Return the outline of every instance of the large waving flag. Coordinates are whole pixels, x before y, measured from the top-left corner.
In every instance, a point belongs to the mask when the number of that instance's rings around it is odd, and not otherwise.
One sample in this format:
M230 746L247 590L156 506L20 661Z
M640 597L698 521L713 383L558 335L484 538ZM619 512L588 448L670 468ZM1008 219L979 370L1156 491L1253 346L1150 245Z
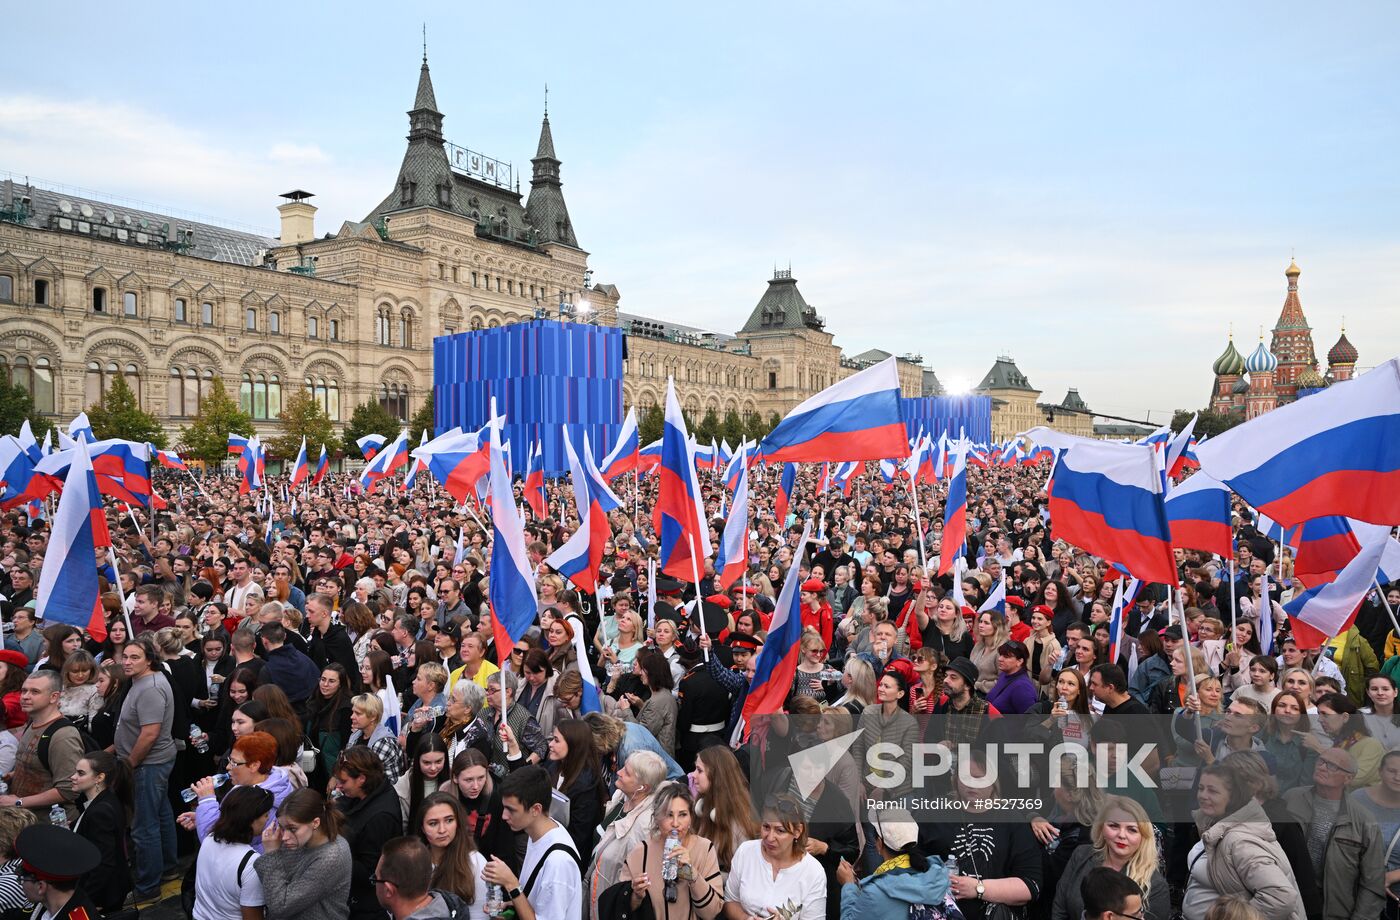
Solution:
M35 464L23 492L12 496L7 488L3 505L7 509L26 502L41 500L61 489L78 454L83 453L94 470L97 489L100 493L133 505L150 506L152 495L149 476L150 448L148 444L116 439L93 442L84 441L72 442L73 446L56 451Z
M734 458L738 468L738 478L734 493L733 506L726 520L715 564L716 580L721 591L727 590L736 581L740 579L748 565L749 508L748 487L749 474L746 459L746 445L742 444Z
M727 463L724 476L725 482L725 488L732 492L737 489L741 474L741 467L746 469L753 464L747 459L749 446L748 441L741 441L739 448L730 458Z
M230 432L228 436L228 446L227 453L234 455L241 455L246 448L249 438L241 435Z
M0 481L4 486L3 493L0 497L7 505L20 503L21 498L29 487L36 467L43 462L43 457L36 461L17 438L5 435L0 441Z
M1006 616L1007 594L1006 575L1004 570L1002 576L983 603L978 609L978 613L991 611Z
M1164 505L1159 459L1152 447L1099 442L1077 443L1064 452L1050 481L1049 507L1055 537L1064 539L1087 552L1123 565L1131 574L1144 581L1175 584L1179 577L1170 541L1170 530Z
M158 462L163 467L188 472L189 468L177 452L157 449L152 445L148 445L149 452Z
M786 574L770 623L767 637L755 665L755 673L742 709L742 716L749 726L754 716L780 712L791 689L800 653L800 641L802 633L801 598L797 589L802 577L797 565L793 565ZM812 527L809 520L793 556L794 560L804 559Z
M662 440L658 440L642 448L639 453L638 464L638 474L653 472L659 466L661 459Z
M1179 477L1185 469L1200 466L1194 454L1195 437L1193 433L1198 416L1194 414L1182 431L1171 438L1166 450L1166 466L1167 475L1173 478Z
M1311 588L1293 598L1284 608L1297 635L1299 623L1304 624L1324 637L1335 637L1349 629L1354 620L1357 610L1372 586L1386 545L1384 541L1377 541L1364 547L1332 581ZM1308 641L1311 636L1299 636L1299 646L1314 647L1319 643Z
M700 445L692 440L692 448L693 461L697 469L710 470L715 469L717 449L712 445Z
M623 473L636 470L639 462L640 443L635 411L635 407L629 409L621 428L616 443L599 465L604 479L610 482Z
M306 439L303 435L298 454L294 462L289 484L294 488L301 484L309 476Z
M688 434L672 380L668 378L658 499L654 513L659 540L660 568L662 572L684 581L695 583L712 551L708 528L701 503L702 498L691 449L693 443Z
M369 490L380 480L393 475L398 470L406 466L409 460L408 438L407 429L403 429L390 445L379 451L375 455L366 465L359 478L362 487Z
M1394 358L1363 375L1257 417L1198 445L1196 451L1202 467L1267 515L1288 527L1325 515L1341 515L1376 524L1400 524L1400 358Z
M544 560L584 592L590 594L596 593L605 543L613 536L607 513L621 505L591 462L586 434L582 459L575 450L566 427L564 431L564 442L569 465L579 523L578 529L561 547Z
M100 641L106 638L106 623L99 590L100 584L95 562L97 550L111 543L93 468L86 449L79 449L74 452L52 525L52 530L39 580L36 609L38 617L48 622L61 622L86 629L91 637Z
M795 485L798 465L794 463L784 463L774 503L774 512L777 525L783 527L788 516L792 496Z
M1231 503L1228 488L1205 473L1198 472L1170 490L1165 500L1165 507L1173 546L1210 552L1228 560L1232 554Z
M528 455L523 487L523 499L538 520L546 516L547 506L542 465L542 445L536 440Z
M967 527L967 486L966 463L968 445L966 441L959 441L955 446L952 474L949 479L948 495L945 505L945 517L938 573L940 577L952 571L954 560L966 553Z
M357 445L360 449L366 461L372 461L377 454L383 447L387 440L385 436L377 434L368 434L361 437L356 440Z
M38 463L47 454L39 445L33 434L31 424L27 418L22 423L17 440L19 445L34 463ZM46 431L46 442L50 433Z
M237 467L240 474L239 494L246 494L263 486L264 460L261 443L255 434L248 439L243 451L239 456Z
M907 431L902 417L896 361L893 356L832 385L801 403L784 418L762 442L761 449L767 462L877 460L890 457L903 457L908 454Z
M419 459L412 459L409 463L409 471L404 480L403 487L403 491L407 492L412 490L416 484L417 476L420 470L426 468L426 461ZM426 428L421 432L419 447L424 447L428 442L428 438Z
M87 414L84 410L78 414L68 425L68 435L76 441L85 438L91 443L98 440L95 435Z
M319 483L325 476L328 470L328 456L325 443L321 448L320 454L316 470L310 481L313 486Z
M489 424L488 443L489 485L493 508L490 574L488 592L498 663L504 666L514 645L536 620L538 604L533 570L527 554L523 523L515 507L511 478L505 469L498 427Z
M458 503L465 503L469 496L477 496L489 471L491 441L488 431L491 423L477 431L467 433L456 427L411 452L415 458L426 459L430 471ZM504 456L501 465L507 465ZM498 418L495 424L503 424Z

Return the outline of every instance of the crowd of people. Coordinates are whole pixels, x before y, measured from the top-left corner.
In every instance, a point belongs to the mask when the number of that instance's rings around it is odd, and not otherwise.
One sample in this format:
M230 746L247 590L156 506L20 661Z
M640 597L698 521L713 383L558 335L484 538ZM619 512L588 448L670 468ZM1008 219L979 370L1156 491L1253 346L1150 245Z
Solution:
M942 483L919 484L919 518L908 482L885 485L872 463L847 492L817 493L817 470L802 471L785 520L776 520L777 473L753 470L749 568L725 591L708 564L697 587L651 571L656 477L622 475L598 591L585 595L543 562L579 524L566 478L549 484L550 516L526 524L539 604L537 622L510 648L497 648L488 599L491 547L484 509L461 508L426 478L408 495L393 480L366 494L343 475L290 499L274 476L266 494L239 495L237 479L210 472L157 515L110 505L114 553L99 552L106 635L36 619L35 594L50 532L21 508L0 518L0 591L5 633L0 688L8 730L0 734L0 910L29 910L39 904L15 841L28 824L57 824L96 846L101 858L77 883L100 914L151 906L179 889L194 920L699 917L708 918L937 917L1167 920L1396 917L1400 898L1400 644L1385 606L1400 607L1400 584L1366 600L1351 629L1315 650L1299 646L1282 605L1294 590L1291 551L1261 536L1240 504L1234 561L1178 548L1180 586L1145 585L1127 613L1112 657L1116 569L1055 538L1041 469L970 469L966 545L943 545ZM964 743L995 738L998 724L1098 753L1125 739L1121 718L1154 716L1147 785L1120 788L1076 780L1070 763L1040 764L1060 781L1026 820L995 820L984 783L990 765L974 752L947 791L965 803L955 819L870 804L893 796L867 769L875 744ZM782 711L746 719L743 709L783 585L797 579L803 627ZM811 778L761 764L760 744L825 740L859 730L857 741L830 771ZM719 479L701 473L714 545L724 526ZM960 559L952 575L937 575L944 553ZM1007 601L982 609L1003 582ZM595 681L600 705L584 704Z

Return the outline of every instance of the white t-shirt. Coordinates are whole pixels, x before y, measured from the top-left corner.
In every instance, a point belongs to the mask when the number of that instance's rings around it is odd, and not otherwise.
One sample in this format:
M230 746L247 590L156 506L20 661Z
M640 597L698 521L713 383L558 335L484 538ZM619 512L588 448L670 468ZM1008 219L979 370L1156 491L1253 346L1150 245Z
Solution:
M238 868L246 853L252 852L249 845L220 842L211 835L205 838L200 847L196 873L196 898L193 913L195 920L242 920L241 907L265 907L265 899L261 881L253 866L258 858L256 852L244 867L240 884Z
M544 862L528 896L529 902L539 920L582 920L582 882L574 844L566 829L557 825L538 839L529 841L519 877L522 892L537 863L555 843L565 844L573 857L561 852L552 853Z
M781 907L795 920L826 920L826 877L820 863L808 853L798 863L779 871L775 879L771 865L763 858L761 840L750 840L739 845L734 854L731 869L724 885L725 902L735 901L741 904L746 913L761 915Z
M488 920L485 911L486 894L489 883L483 878L482 874L487 862L483 854L474 850L470 855L469 859L475 882L476 897L474 902L469 905L469 920Z

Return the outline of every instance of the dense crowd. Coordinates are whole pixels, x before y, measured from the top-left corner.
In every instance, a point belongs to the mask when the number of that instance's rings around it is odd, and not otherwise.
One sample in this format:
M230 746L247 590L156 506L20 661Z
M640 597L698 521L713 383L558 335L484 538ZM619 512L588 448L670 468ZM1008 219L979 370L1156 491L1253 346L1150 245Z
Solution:
M484 509L459 508L425 476L408 496L392 481L366 495L346 476L289 496L275 476L266 494L238 495L237 479L214 474L157 489L182 498L154 516L108 503L115 561L99 552L107 636L36 620L34 597L49 534L20 509L0 519L5 650L0 652L0 694L8 730L0 733L0 911L56 910L75 883L37 880L14 850L19 831L34 822L64 825L99 848L101 862L75 884L100 914L154 904L179 887L194 920L366 920L469 917L614 918L1028 917L1043 918L1382 918L1400 905L1400 645L1380 594L1367 599L1351 629L1318 650L1298 647L1282 605L1294 590L1291 552L1260 535L1241 504L1234 562L1177 549L1181 586L1144 585L1110 657L1117 571L1055 538L1040 469L970 470L967 545L942 545L942 483L920 484L921 538L908 483L884 484L873 465L844 492L816 494L817 470L802 472L785 521L774 520L777 475L753 471L749 571L723 592L709 566L698 589L651 571L656 477L622 475L598 592L583 595L543 562L578 526L566 480L549 485L550 516L526 524L540 607L536 624L510 648L497 648L487 601L491 537ZM1156 715L1171 728L1151 736L1150 787L1075 782L1066 764L1040 764L1065 777L1030 820L998 821L985 812L987 763L974 754L947 791L965 803L956 819L931 820L871 802L890 797L866 770L865 753L878 743L978 742L1003 723L1096 752L1124 739L1116 717ZM800 585L802 626L796 671L781 714L745 720L742 709L784 583ZM855 731L857 743L815 784L758 761L777 735L824 740ZM701 474L716 546L725 523L719 480ZM1005 579L1005 611L980 607ZM953 575L936 575L944 552L961 557ZM596 679L601 712L583 703ZM814 533L799 557L804 522Z

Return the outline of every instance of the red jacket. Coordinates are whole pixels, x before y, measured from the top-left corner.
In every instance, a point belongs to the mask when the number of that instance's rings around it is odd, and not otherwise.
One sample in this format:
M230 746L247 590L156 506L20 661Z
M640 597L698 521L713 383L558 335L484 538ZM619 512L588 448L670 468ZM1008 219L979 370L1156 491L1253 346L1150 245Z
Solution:
M819 609L813 610L804 605L801 610L801 617L804 630L809 627L815 629L821 635L824 645L829 649L831 644L833 632L833 611L829 604L823 601Z

